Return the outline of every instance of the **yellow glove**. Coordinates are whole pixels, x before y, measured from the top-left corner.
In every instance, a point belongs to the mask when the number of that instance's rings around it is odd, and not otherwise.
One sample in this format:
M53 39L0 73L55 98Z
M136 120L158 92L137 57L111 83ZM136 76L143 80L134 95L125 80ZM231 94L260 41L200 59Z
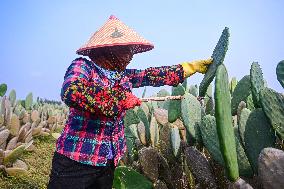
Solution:
M198 60L190 62L185 62L181 63L182 67L183 65L184 75L185 78L190 76L196 73L197 72L202 73L202 74L206 73L207 70L209 65L213 62L213 59L211 58L204 60Z

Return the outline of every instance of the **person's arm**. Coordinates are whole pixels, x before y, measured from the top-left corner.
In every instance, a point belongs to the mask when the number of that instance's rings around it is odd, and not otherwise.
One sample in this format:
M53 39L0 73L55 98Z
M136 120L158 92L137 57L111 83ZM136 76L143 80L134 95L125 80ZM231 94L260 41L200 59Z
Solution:
M151 67L144 70L132 69L127 69L124 71L125 73L129 78L133 88L136 88L146 86L152 86L157 87L165 85L176 86L184 81L184 73L182 65L175 65L171 66Z
M125 98L125 92L120 89L119 86L112 88L107 86L103 86L98 83L89 81L91 74L91 65L89 61L83 58L79 58L74 60L68 68L64 77L64 82L61 91L61 99L67 106L88 111L92 113L96 112L99 113L98 110L103 114L108 117L114 116L118 114L121 110L123 108L119 102Z
M203 60L199 60L190 62L186 62L179 64L171 66L151 67L144 70L131 69L127 69L126 68L125 73L130 79L131 84L132 82L133 88L136 88L146 86L152 86L157 87L165 85L173 86L177 86L178 84L183 82L185 78L189 77L197 72L202 73L204 74L207 70L208 66L214 61L210 58L211 59Z

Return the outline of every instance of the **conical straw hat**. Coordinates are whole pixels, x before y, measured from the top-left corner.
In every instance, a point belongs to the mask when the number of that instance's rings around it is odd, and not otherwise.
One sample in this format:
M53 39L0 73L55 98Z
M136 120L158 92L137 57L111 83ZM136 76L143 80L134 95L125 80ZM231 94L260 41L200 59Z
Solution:
M132 29L119 20L119 19L112 15L107 21L99 30L94 33L87 43L77 50L77 54L88 56L92 50L96 50L96 49L104 47L108 47L122 45L128 45L132 47L132 50L133 54L139 53L143 52L148 51L154 48L154 45L139 35Z

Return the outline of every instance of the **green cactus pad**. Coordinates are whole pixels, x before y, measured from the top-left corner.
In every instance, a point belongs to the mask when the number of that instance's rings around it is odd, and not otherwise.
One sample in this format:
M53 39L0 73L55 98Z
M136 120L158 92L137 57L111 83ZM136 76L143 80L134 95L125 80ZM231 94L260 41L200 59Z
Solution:
M234 132L232 124L231 107L230 94L228 77L227 70L223 64L218 67L216 74L215 85L215 112L217 131L219 140L220 148L224 161L228 178L232 181L236 181L239 176L237 156L236 150L236 146Z
M238 82L236 78L237 77L233 77L230 82L230 93L233 94L233 92Z
M179 100L170 100L169 104L168 115L168 119L170 123L172 123L176 121L181 115L181 101ZM185 93L184 87L180 84L176 87L172 87L172 96L176 96L181 95L182 97Z
M143 123L145 127L145 135L147 144L151 143L150 142L150 124L148 118L146 114L141 107L138 107L137 111L137 115Z
M28 173L28 171L22 168L12 167L8 168L5 168L5 172L10 176L14 176L15 177L25 175L29 174Z
M257 108L261 107L260 99L259 94L261 90L264 86L264 81L262 71L259 64L257 62L253 62L251 66L250 73L251 88L252 94L254 105Z
M9 163L13 163L14 162L22 155L25 150L25 145L21 145L19 146L13 150L5 157L4 158L3 164L6 165Z
M7 85L3 83L3 84L0 85L0 95L2 98L5 94L7 90Z
M157 104L159 108L162 108L168 110L169 108L169 102L171 101L157 101ZM161 97L170 96L170 94L166 89L162 89L157 93L157 97Z
M133 124L138 124L140 121L139 117L137 115L133 109L130 109L126 111L126 114L124 118L124 123L125 127L127 127Z
M284 60L283 60L279 62L276 69L277 78L280 83L284 89Z
M172 128L171 129L171 142L174 155L177 157L180 151L180 147L181 141L179 131L180 130L176 127Z
M198 86L196 85L190 85L189 90L188 92L194 96L197 97L198 95Z
M188 89L188 85L187 87L188 83L187 85L188 81L187 83L187 78L184 78L184 80L182 84L182 86L183 86L185 91L189 90Z
M252 110L256 109L255 104L253 99L253 95L251 93L247 98L245 102L246 102L246 106L249 110L253 111Z
M231 106L232 115L236 115L237 113L237 109L240 102L243 101L247 102L247 98L251 93L251 92L250 76L246 75L239 81L232 95Z
M193 142L197 141L201 141L201 136L199 128L199 126L201 122L201 106L197 98L192 95L188 93L185 93L184 97L181 101L182 117L184 125L189 135L189 140Z
M243 147L239 133L237 127L234 128L234 129L236 144L237 156L238 162L239 172L241 176L249 177L253 176L253 171L248 159L248 158Z
M150 137L151 143L153 147L156 146L157 146L159 139L159 129L157 121L153 114L152 115L150 125Z
M284 126L283 122L284 118L284 96L281 94L269 88L264 88L263 90L262 88L260 95L262 108L265 114L269 119L272 126L275 130L281 139L284 140Z
M30 93L26 96L25 103L25 109L27 110L31 110L31 109L33 102L33 95L34 94Z
M229 42L229 36L230 36L229 32L229 28L226 27L223 31L221 36L215 48L211 57L213 58L213 62L209 67L199 87L199 96L201 96L203 97L206 93L208 87L213 80L215 76L218 66L222 64L224 60L228 48Z
M273 130L269 123L269 122L261 108L260 108L253 110L250 114L246 123L244 135L244 142L247 156L253 169L256 174L258 169L257 163L258 161L258 157L262 149L268 147L274 147L275 145L276 138Z
M9 99L11 103L12 106L14 107L16 104L16 91L13 89L9 94Z
M120 166L115 169L114 176L113 188L118 189L126 189L130 188L141 189L152 189L153 187L151 182L145 177L131 168L130 167Z
M216 122L215 117L210 115L207 115L203 117L200 127L202 138L203 143L208 151L215 161L217 161L219 164L224 165L224 161L220 150L219 142L216 127Z
M242 110L240 114L239 123L239 124L238 128L240 137L243 144L244 146L244 138L245 132L247 121L251 112L249 109L245 108L243 109Z

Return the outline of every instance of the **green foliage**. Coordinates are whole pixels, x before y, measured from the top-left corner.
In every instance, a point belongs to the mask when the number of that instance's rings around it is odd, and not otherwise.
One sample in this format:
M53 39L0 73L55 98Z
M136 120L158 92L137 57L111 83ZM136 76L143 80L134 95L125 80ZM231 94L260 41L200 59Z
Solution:
M235 129L234 127L235 139L236 143L237 157L238 161L239 173L241 176L250 177L254 176L253 175L253 171L250 163L243 147L240 136L238 130L237 126Z
M257 62L253 62L251 66L250 73L251 88L252 94L252 98L254 103L254 107L258 108L261 107L260 99L259 95L262 88L263 90L264 86L264 81L262 71L259 64Z
M176 121L181 115L181 101L179 100L170 100L169 104L168 115L168 119L170 123L172 123ZM181 95L182 97L185 93L184 87L183 86L179 84L177 87L172 87L172 96L176 96Z
M185 93L184 97L181 101L182 117L183 123L187 131L189 137L189 141L195 142L196 140L197 142L201 141L201 137L200 133L199 126L201 122L201 106L197 98L192 95L188 93Z
M283 122L284 118L284 96L281 94L273 90L268 88L261 89L260 96L262 108L265 114L268 118L272 126L281 139L284 140L284 126Z
M9 99L11 103L12 106L14 107L16 104L16 92L14 89L10 92L9 97Z
M233 94L235 88L238 82L237 81L236 77L233 77L230 82L230 93Z
M188 92L193 95L193 96L198 97L198 86L196 85L190 85L189 90Z
M216 120L217 130L219 141L221 151L225 164L225 166L229 180L235 181L239 178L238 163L237 159L236 146L234 134L232 123L231 109L230 92L229 88L228 75L226 69L224 65L220 65L217 70L216 74L215 85L215 114Z
M284 60L283 60L279 62L276 69L277 78L280 83L284 89Z
M165 102L161 101L158 101L157 104L159 108L167 109L168 110L169 105L169 101L163 101ZM161 97L170 96L170 94L166 89L162 89L157 93L157 97Z
M133 109L130 109L126 111L126 114L124 118L124 123L125 127L127 127L133 124L138 124L140 121L139 117L137 115Z
M246 75L239 81L232 95L231 106L232 115L236 115L237 113L237 109L240 102L243 101L247 102L247 98L251 93L251 92L250 76Z
M202 136L202 140L204 145L211 155L215 161L217 161L219 164L224 165L224 161L221 153L220 148L217 132L216 127L216 121L215 117L210 115L207 115L203 117L202 120L200 127L201 134Z
M137 112L137 114L140 119L143 123L145 127L145 135L147 144L151 143L150 142L150 125L147 114L145 113L141 107L138 107Z
M31 109L33 102L33 97L32 93L29 93L26 97L25 102L25 106L24 106L26 110L31 110Z
M3 83L0 85L0 95L2 98L5 94L7 90L7 85Z
M118 189L129 189L133 188L138 189L151 189L153 188L152 184L149 180L139 173L132 169L133 168L122 166L120 166L115 169L114 177L113 188Z
M181 141L179 131L180 130L176 127L172 128L171 129L171 142L174 155L177 157L180 151L180 147Z
M203 79L200 84L199 89L199 96L201 96L203 97L206 93L208 87L213 80L215 76L218 66L222 64L224 60L228 48L229 42L229 36L230 36L229 32L229 28L226 27L223 31L215 48L211 57L213 58L213 62L209 67Z
M268 147L274 147L276 139L274 133L273 129L270 126L269 122L266 117L261 108L252 111L249 116L246 123L245 127L244 136L244 144L246 151L246 153L250 162L255 173L257 173L258 167L257 165L258 161L258 157L262 149Z

